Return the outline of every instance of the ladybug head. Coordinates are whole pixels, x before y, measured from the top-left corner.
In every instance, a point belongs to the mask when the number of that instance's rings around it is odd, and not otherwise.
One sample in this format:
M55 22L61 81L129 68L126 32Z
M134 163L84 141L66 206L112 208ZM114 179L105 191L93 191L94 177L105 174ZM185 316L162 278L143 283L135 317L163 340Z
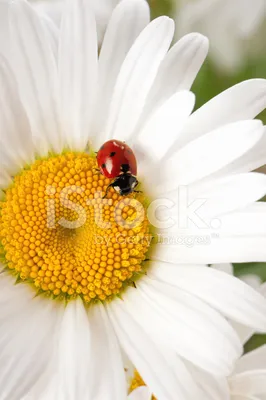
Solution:
M138 182L137 178L132 175L128 173L118 176L110 186L111 186L122 196L127 195L133 192L134 192L134 190L138 184Z

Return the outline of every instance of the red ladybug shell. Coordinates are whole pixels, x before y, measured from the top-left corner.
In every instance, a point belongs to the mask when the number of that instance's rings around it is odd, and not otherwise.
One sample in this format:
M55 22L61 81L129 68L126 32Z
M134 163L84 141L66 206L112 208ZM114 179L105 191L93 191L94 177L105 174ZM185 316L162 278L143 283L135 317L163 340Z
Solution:
M133 152L130 147L123 142L116 140L109 140L102 145L97 154L97 160L99 168L101 172L105 177L110 178L114 178L118 177L121 173L126 172L131 174L135 176L137 175L137 164L135 156Z

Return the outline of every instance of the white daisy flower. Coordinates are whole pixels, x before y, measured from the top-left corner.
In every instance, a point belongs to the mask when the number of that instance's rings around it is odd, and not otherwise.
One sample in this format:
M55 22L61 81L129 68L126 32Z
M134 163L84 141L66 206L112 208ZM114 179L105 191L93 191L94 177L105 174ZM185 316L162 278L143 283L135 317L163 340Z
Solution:
M236 363L233 371L227 381L223 380L220 382L212 376L191 366L191 372L201 388L202 392L201 397L206 400L264 400L266 397L266 345L264 345L248 353L239 358ZM146 386L138 373L134 372L134 368L129 362L125 365L130 365L129 387L131 392L128 397L128 400L153 400L155 399L147 386ZM240 278L253 287L266 297L266 283L262 284L259 278L255 275L247 275ZM245 344L256 332L252 329L234 322L233 325L243 344ZM233 276L233 269L232 264L219 264L212 266L216 269L227 273Z
M234 73L249 61L250 58L262 54L265 45L263 29L263 24L265 27L266 13L266 0L256 0L252 1L248 0L188 0L180 3L176 0L176 13L177 35L180 36L192 31L197 31L207 36L210 40L211 46L210 51L210 55L217 68L223 69L228 73Z
M152 391L160 399L198 399L198 387L188 368L188 363L220 376L228 375L242 351L242 346L227 317L259 331L266 330L266 302L262 296L237 279L208 267L209 262L265 261L265 204L254 203L265 194L266 176L249 172L265 161L265 129L260 121L252 120L266 105L266 82L262 80L247 81L228 90L191 115L195 98L189 90L207 53L208 40L199 34L187 35L169 50L174 33L174 22L165 16L149 23L149 10L145 0L124 0L117 7L111 17L99 56L95 20L87 1L68 2L59 34L40 18L25 1L10 1L8 38L10 42L9 64L2 59L0 68L1 190L0 238L2 266L0 298L1 312L0 339L0 380L1 400L42 399L123 399L127 397L127 388L120 347L128 356ZM95 153L108 138L124 141L133 148L138 160L138 177L143 192L123 197L110 189L107 200L101 198L111 180L98 173ZM170 207L171 227L166 227L166 207ZM164 243L166 231L170 243ZM177 214L180 220L174 224Z

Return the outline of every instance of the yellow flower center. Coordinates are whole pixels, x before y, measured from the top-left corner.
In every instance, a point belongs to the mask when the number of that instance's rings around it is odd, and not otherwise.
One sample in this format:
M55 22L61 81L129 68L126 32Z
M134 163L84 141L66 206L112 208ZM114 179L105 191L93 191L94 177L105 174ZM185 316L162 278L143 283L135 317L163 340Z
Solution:
M133 391L142 386L146 386L146 385L142 378L136 369L134 372L134 375L131 382L129 390L129 393L133 392ZM152 395L152 400L156 400L157 399L153 396Z
M32 284L38 292L64 299L70 299L79 295L88 303L94 300L105 300L120 293L124 287L131 285L144 268L144 263L151 239L148 221L146 217L146 200L143 194L132 194L126 197L121 197L111 188L106 199L102 199L111 181L98 172L95 158L85 153L69 153L64 154L37 161L15 178L13 183L5 192L5 198L0 204L0 253L8 270L16 276L18 281L23 281Z

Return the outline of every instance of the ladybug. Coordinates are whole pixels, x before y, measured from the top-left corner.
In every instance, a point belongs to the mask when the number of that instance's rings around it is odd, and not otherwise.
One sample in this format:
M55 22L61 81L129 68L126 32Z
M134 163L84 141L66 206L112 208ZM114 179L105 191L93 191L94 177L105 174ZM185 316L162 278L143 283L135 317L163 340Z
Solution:
M106 197L109 188L113 187L122 197L136 191L135 189L139 183L136 177L137 173L137 164L135 156L131 148L123 142L116 140L109 140L102 145L97 154L97 161L100 171L105 177L109 178L113 178L114 180L107 188L106 193L104 197Z

